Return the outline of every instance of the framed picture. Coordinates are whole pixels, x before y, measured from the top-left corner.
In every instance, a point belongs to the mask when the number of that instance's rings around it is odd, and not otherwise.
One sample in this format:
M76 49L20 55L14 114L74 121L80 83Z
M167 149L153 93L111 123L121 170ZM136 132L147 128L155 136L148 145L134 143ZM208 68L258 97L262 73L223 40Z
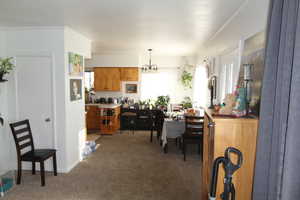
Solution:
M70 101L74 101L81 100L82 98L82 79L70 79Z
M81 55L70 52L69 53L68 55L69 59L69 75L74 76L83 76L84 71L83 70L83 56L81 56Z
M137 86L138 88L137 84L126 84L125 87L125 92L128 93L137 93Z

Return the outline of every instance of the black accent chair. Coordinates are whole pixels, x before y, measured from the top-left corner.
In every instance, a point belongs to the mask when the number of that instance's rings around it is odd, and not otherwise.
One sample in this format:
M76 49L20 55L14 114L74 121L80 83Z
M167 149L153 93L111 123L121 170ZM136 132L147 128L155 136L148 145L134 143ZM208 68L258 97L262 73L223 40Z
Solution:
M22 161L31 162L32 164L32 174L35 174L36 170L35 169L35 163L38 162L40 163L41 185L41 186L45 186L45 174L44 161L52 157L53 159L53 164L54 176L57 176L57 171L56 150L54 149L35 149L31 130L29 121L28 119L26 120L20 121L15 123L11 123L10 126L15 142L17 154L18 173L17 174L17 184L21 184L22 166Z
M201 154L202 150L201 151L203 144L203 131L204 117L200 116L185 116L185 131L183 135L182 136L182 149L184 156L184 161L186 161L186 156L187 144L198 144L198 149L199 147L198 153Z

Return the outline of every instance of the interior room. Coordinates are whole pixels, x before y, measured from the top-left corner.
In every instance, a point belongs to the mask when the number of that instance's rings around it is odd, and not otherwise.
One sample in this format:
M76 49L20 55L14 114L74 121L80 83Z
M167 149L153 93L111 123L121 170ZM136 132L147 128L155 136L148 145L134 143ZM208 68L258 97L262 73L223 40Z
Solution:
M299 0L238 0L224 1L216 0L156 1L134 0L87 1L71 0L34 1L2 0L0 7L0 199L15 200L23 199L76 200L122 200L132 199L155 200L213 200L241 199L246 200L286 200L299 198L298 155L295 149L300 139L297 133L299 85Z

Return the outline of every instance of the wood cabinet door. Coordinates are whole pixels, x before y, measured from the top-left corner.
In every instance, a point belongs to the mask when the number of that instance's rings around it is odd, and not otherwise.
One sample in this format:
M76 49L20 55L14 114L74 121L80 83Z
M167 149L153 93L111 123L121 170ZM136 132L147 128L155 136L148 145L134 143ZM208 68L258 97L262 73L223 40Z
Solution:
M203 141L203 157L202 176L202 192L201 190L203 200L208 200L208 196L210 184L211 174L211 169L213 158L213 132L215 130L211 129L213 128L211 125L212 122L211 121L207 115L205 115L204 122Z
M86 125L88 130L96 130L100 129L100 122L99 117L97 111L98 113L98 109L97 106L86 106L87 113L86 118L86 123L87 123Z
M119 68L111 68L110 70L109 68L108 79L109 86L108 86L110 91L120 91L121 89L121 77Z
M139 79L139 71L137 67L124 67L119 69L121 69L121 80L124 81L138 81Z
M121 89L120 71L119 68L107 67L99 67L94 69L94 85L95 91L120 91Z
M105 91L107 87L107 73L105 68L100 68L100 67L98 68L94 68L94 87L95 91Z

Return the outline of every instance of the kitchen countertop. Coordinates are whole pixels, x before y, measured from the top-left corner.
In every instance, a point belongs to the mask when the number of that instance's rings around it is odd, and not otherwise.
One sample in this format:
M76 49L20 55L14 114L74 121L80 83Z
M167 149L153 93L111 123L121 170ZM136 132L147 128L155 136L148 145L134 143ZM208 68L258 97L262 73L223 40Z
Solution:
M91 106L98 106L98 108L116 108L122 105L120 104L101 104L93 103L95 104L92 103L90 104L86 104L84 105Z

